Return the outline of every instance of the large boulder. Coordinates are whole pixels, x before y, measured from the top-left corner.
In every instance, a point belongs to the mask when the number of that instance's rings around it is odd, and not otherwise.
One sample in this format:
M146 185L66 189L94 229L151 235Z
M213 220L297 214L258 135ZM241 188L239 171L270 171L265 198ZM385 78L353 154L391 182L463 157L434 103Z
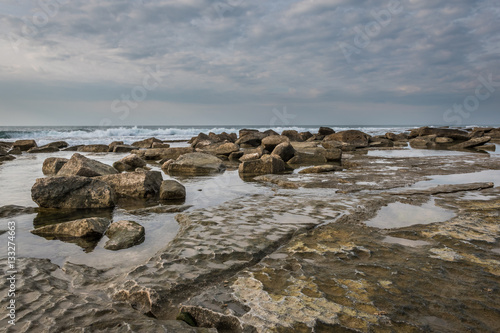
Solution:
M95 238L100 237L103 235L110 223L110 219L94 217L92 218L88 218L67 222L54 224L45 226L32 230L31 233L41 236L64 237L91 237Z
M106 236L110 239L105 243L104 248L115 251L117 250L129 248L136 245L140 244L144 241L145 237L145 231L144 227L137 223L133 221L122 220L112 223L106 231Z
M261 142L264 148L270 152L274 150L276 146L284 142L290 142L290 140L287 136L279 135L273 135L263 138Z
M260 131L249 131L238 139L235 143L244 148L253 147L257 147L261 145L262 139L270 135L267 135L269 134L258 132ZM242 133L241 130L240 133Z
M82 152L91 152L96 153L103 152L107 152L109 151L109 147L108 145L100 144L92 144L90 145L84 145L78 148L77 151Z
M18 140L13 143L12 148L16 148L17 147L22 151L27 151L32 148L35 147L37 147L36 141L34 140Z
M327 136L335 133L335 132L332 128L326 127L320 127L318 131L318 134L323 136Z
M113 152L115 147L120 145L124 145L124 142L122 141L115 141L111 142L108 146L109 149L108 150L109 152ZM136 147L133 148L136 149Z
M298 131L294 130L284 130L281 135L284 136L288 137L290 141L300 142L304 141L301 137Z
M57 142L52 142L45 145L43 146L46 147L52 147L60 149L68 147L70 145L67 142L63 141L55 141Z
M119 172L111 166L88 158L76 152L67 163L61 168L57 174L59 176L76 176L93 177L107 175L112 174L116 174Z
M42 171L44 175L53 175L57 174L62 167L69 161L65 158L61 158L51 157L44 160L42 168Z
M283 142L276 146L273 151L271 155L279 157L279 158L285 162L289 161L290 159L294 157L296 151L295 150L292 145L288 142Z
M326 149L322 148L323 147L318 147L318 148L306 150L296 151L295 156L288 161L287 163L291 165L319 165L327 163L326 153Z
M456 150L470 148L477 146L482 145L490 141L492 137L486 136L484 137L476 137L462 143L457 144L450 147L449 148L449 149Z
M186 198L186 190L184 186L180 183L174 180L164 180L161 185L160 192L160 199L163 200L182 200Z
M134 172L125 173L102 176L97 178L110 186L116 194L117 198L138 198L142 199L147 198L157 197L160 192L161 182L162 184L163 179L160 171L136 171Z
M174 160L178 158L182 155L193 152L193 147L177 147L175 148L156 148L144 150L137 150L131 152L146 160L161 160L174 159Z
M469 140L469 133L466 131L458 129L443 128L439 128L421 127L422 128L413 129L410 133L409 138L413 138L423 136L427 136L434 135L438 137L447 137L451 138L455 140Z
M237 144L230 142L221 142L217 143L214 143L203 147L201 150L215 155L222 155L229 156L231 153L239 151L239 147Z
M221 159L217 157L210 154L204 153L195 152L182 155L176 160L170 163L168 166L167 172L171 175L178 175L191 176L206 175L223 172L226 168Z
M117 170L121 172L126 171L131 171L136 169L137 168L141 168L145 166L146 166L146 162L135 154L132 154L125 157L120 160L113 163L113 167Z
M246 161L241 163L238 170L240 174L247 176L252 176L268 174L275 174L280 173L286 170L285 162L276 156L270 155L263 155L260 159L256 160Z
M74 176L65 176L61 177L57 177L41 178L37 179L31 190L31 194L33 201L43 208L69 208L73 209L96 208L106 208L115 206L115 191L107 184L100 180L93 178Z
M132 146L134 146L138 148L152 148L153 142L162 143L164 142L160 140L153 137L151 138L146 139L132 143Z
M130 152L133 150L137 149L138 148L130 145L116 145L112 147L112 152L117 153L125 153ZM111 147L110 148L111 150Z
M404 133L400 133L398 134L390 132L388 132L385 134L385 138L386 138L393 141L408 141L408 135Z
M363 132L356 130L347 130L328 135L324 139L324 141L338 141L349 145L357 148L364 147L368 147L369 143L370 136Z
M31 153L51 153L58 152L59 150L59 148L51 146L44 146L40 147L35 147L31 148L26 152Z

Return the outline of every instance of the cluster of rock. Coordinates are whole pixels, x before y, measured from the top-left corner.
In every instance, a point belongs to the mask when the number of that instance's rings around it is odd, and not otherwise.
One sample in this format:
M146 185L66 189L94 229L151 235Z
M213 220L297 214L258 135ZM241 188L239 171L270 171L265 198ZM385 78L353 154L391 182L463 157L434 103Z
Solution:
M77 209L96 209L113 207L122 199L128 199L181 200L185 199L186 193L184 186L174 180L164 180L160 171L144 170L146 163L135 155L129 155L114 164L132 172L121 173L114 167L86 157L76 152L70 159L52 157L45 160L43 166L43 173L49 177L37 179L31 190L33 200L40 208ZM144 239L144 228L133 221L120 221L112 223L110 219L104 218L89 218L85 219L43 226L32 231L32 233L46 237L59 238L74 238L99 239L105 234L110 238L104 247L111 250L117 250L125 248L141 243Z
M493 139L500 139L500 128L477 128L465 130L464 129L440 128L420 127L422 128L413 129L409 135L410 140L409 143L412 148L421 149L441 149L460 150L473 148L479 150L495 150L496 146L492 144L487 144Z

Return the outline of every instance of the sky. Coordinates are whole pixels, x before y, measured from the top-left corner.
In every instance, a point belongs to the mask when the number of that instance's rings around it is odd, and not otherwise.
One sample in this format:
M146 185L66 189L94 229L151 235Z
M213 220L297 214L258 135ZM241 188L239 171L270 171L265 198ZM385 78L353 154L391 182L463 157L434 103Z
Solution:
M297 1L225 0L220 1L194 0L175 1L171 0L1 0L0 10L0 125L114 125L415 125L447 125L500 124L500 2L496 0L301 0Z

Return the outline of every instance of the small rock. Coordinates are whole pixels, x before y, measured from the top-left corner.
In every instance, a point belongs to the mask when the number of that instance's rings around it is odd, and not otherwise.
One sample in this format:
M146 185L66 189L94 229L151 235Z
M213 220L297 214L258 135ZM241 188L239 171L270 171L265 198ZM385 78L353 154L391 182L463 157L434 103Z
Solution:
M110 220L106 218L94 218L96 217L55 224L45 226L32 230L31 233L41 236L66 237L101 237L110 223Z
M145 231L144 227L137 223L133 221L121 220L111 224L106 232L106 236L110 238L103 247L107 249L116 251L117 250L129 248L136 245L140 244L144 241L145 237Z
M184 186L180 183L174 180L164 180L161 185L160 192L160 199L163 200L181 200L186 198L186 190Z
M322 173L337 171L341 171L342 169L341 167L329 165L321 165L319 166L309 167L302 170L297 173L301 174L305 174Z

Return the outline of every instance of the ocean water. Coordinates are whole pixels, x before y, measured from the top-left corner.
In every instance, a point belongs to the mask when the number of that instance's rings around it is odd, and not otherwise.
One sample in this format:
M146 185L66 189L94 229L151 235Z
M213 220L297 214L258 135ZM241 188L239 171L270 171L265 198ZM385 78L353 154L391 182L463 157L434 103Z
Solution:
M0 141L13 141L23 139L35 139L40 146L50 142L63 140L67 142L71 145L86 144L108 144L114 141L122 141L126 144L152 137L155 137L161 140L188 140L192 137L197 135L201 132L206 133L213 132L217 134L224 132L230 133L234 132L237 133L240 129L247 128L258 129L262 131L272 129L279 133L285 130L309 131L316 134L320 126L300 126L278 127L250 126L133 126L111 127L87 126L58 126L48 127L44 126L30 127L0 127ZM358 126L328 126L337 131L352 129L360 130L371 135L380 135L390 132L394 132L398 133L407 131L418 126L372 126L368 127Z

